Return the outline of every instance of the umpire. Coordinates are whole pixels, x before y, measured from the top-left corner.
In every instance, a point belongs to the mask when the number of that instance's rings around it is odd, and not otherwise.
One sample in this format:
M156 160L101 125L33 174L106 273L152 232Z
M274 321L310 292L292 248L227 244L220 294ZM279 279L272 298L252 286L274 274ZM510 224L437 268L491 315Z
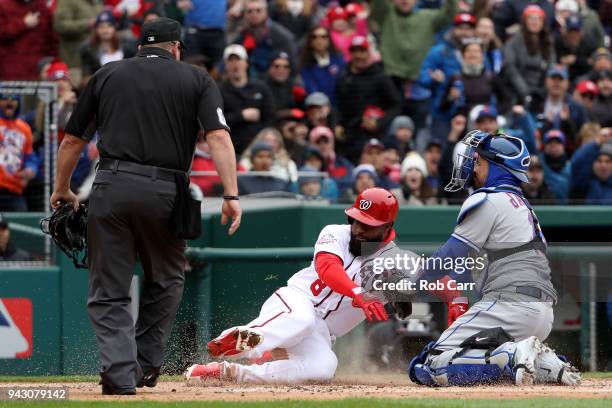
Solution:
M188 177L198 133L204 132L224 188L221 223L233 219L228 234L233 234L240 226L241 210L238 200L235 152L224 116L222 99L215 83L204 71L179 61L183 45L180 40L180 24L168 18L160 18L147 23L142 27L139 50L135 58L108 63L95 73L86 86L66 127L66 135L59 148L55 186L50 202L55 209L62 201L79 205L76 196L69 188L70 178L83 148L97 130L100 161L89 201L88 226L89 279L88 314L95 330L100 351L102 394L134 395L136 386L155 386L165 352L166 343L183 293L186 239L195 236L200 223L200 206L188 194ZM130 300L129 289L137 258L141 262L144 272L138 320L135 325L128 308Z

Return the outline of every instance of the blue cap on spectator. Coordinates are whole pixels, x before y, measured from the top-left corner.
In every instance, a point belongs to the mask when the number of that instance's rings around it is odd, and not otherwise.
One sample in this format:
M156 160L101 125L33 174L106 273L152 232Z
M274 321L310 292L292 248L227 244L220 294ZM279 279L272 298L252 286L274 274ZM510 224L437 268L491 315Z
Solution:
M114 26L116 25L116 21L111 11L107 10L103 11L97 15L95 22L95 24L96 28L100 23L105 23L103 22L109 23Z
M274 153L273 148L271 145L263 142L258 142L251 146L251 157L253 157L257 155L260 151L266 150L273 154Z
M547 77L559 77L565 80L567 80L569 77L567 69L562 66L557 65L550 67L547 73Z
M353 171L353 175L354 179L358 178L360 174L365 173L369 174L375 181L378 181L378 176L375 169L373 165L369 164L362 164L356 167L355 167Z
M564 133L560 130L556 129L552 129L545 133L543 140L543 143L546 144L551 141L553 140L557 140L561 142L563 144L565 144L565 137Z
M270 64L272 64L275 60L280 59L286 60L286 61L290 62L290 57L288 53L282 50L278 50L274 52L273 52L269 61Z
M489 118L497 119L498 114L496 109L494 106L486 105L485 105L478 114L476 118L476 122L478 122L482 120L482 119Z
M576 31L580 31L582 28L582 22L580 16L577 14L573 14L569 16L565 19L566 30L570 31L572 30Z

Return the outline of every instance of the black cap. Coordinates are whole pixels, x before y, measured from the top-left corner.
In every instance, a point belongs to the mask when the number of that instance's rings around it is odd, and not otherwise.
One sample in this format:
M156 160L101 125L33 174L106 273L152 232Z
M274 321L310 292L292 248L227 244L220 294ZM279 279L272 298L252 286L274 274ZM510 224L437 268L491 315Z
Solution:
M181 39L181 27L180 23L172 19L164 17L161 17L145 23L142 27L139 42L140 45L146 45L172 41L179 41L183 49L187 49Z

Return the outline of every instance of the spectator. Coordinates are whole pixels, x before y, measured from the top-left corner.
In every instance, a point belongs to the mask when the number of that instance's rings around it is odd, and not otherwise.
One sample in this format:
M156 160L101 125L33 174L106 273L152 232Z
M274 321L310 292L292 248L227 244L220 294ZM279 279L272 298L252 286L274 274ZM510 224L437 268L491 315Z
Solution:
M98 9L97 5L91 0L63 0L58 2L54 16L54 28L59 37L59 58L67 64L70 70L74 83L79 84L81 80L81 61L79 55L79 47L87 38L94 25Z
M572 198L576 199L585 200L585 204L592 204L607 205L612 204L612 138L608 135L612 132L612 128L604 128L602 134L607 136L600 136L594 141L585 144L577 150L572 158Z
M570 155L575 149L577 133L586 121L586 113L583 107L572 98L568 92L569 82L568 72L563 66L553 66L548 70L545 84L546 88L545 98L541 104L532 107L534 113L535 113L542 124L541 126L545 131L553 128L562 130L566 137L566 150Z
M307 93L310 94L317 92L322 92L328 97L332 105L336 106L336 85L337 79L345 64L344 57L335 48L330 39L330 34L327 28L321 26L317 26L310 30L301 55L301 76Z
M487 17L482 17L478 19L475 30L476 36L481 39L485 52L485 66L496 75L500 74L503 63L502 43L495 33L493 21Z
M366 140L371 137L384 134L391 119L398 115L400 111L400 97L390 78L384 72L380 63L369 64L369 58L370 54L368 40L364 37L357 36L352 39L351 50L352 59L338 80L337 88L339 120L346 137L339 149L353 161L357 161L359 155ZM370 116L365 113L372 113Z
M401 167L402 193L398 198L401 203L409 205L418 206L428 205L437 203L436 194L434 190L429 184L426 179L428 175L425 161L417 152L411 152L403 161Z
M298 183L299 185L299 189L298 193L306 200L320 200L324 199L322 192L322 181L320 176L314 174L312 175L304 175L300 176ZM311 172L314 173L318 170L309 166L305 166L300 171L307 173Z
M548 187L545 181L543 167L541 161L540 156L536 155L531 155L527 175L530 182L521 184L522 191L530 202L534 204L555 204L556 200L555 196Z
M464 40L473 37L476 23L475 17L466 13L456 15L453 21L453 27L450 32L446 34L443 41L432 48L424 59L419 76L419 83L432 91L432 125L431 132L433 138L441 139L443 135L447 135L449 128L449 123L452 113L442 110L442 103L447 85L452 77L460 73L462 68L460 51ZM484 65L484 58L480 49L480 65Z
M525 17L525 10L530 7L536 7L542 10L542 15L543 19L542 23L548 30L552 30L555 24L554 15L554 9L552 3L548 0L502 0L493 6L492 13L492 18L495 24L497 36L504 41L510 36L514 34L517 30L517 24L523 25L523 21Z
M361 164L353 169L353 185L351 189L346 190L344 195L341 199L341 202L346 203L354 202L357 196L362 192L367 189L375 187L378 185L378 176L373 165L369 164Z
M270 13L272 19L280 24L292 33L296 41L301 44L301 40L305 38L307 34L316 22L315 17L317 4L315 0L275 0Z
M190 182L198 186L205 197L206 196L217 196L220 192L219 190L222 185L220 177L216 173L216 166L210 153L210 148L204 137L198 141L194 154L194 157L192 165L192 172L213 172L216 174L202 175L190 175Z
M52 14L44 0L0 0L0 56L0 80L37 80L39 76L38 63L43 57L50 56L56 57L58 53L57 35L53 30Z
M330 176L336 183L338 187L339 194L342 195L346 189L352 188L352 174L353 166L349 160L335 152L335 144L333 132L328 127L318 126L311 130L309 136L311 145L317 147L320 151L325 161L325 167Z
M589 59L599 45L596 40L585 35L581 18L578 14L568 16L565 20L564 28L559 32L555 32L555 48L557 57L561 63L568 69L570 80L573 81L589 72L591 64Z
M296 109L292 109L283 117L277 118L277 128L281 133L285 147L291 159L301 166L304 152L307 145L308 127L303 123L304 113L303 111Z
M553 129L545 133L543 140L543 153L541 153L541 161L544 171L544 178L547 184L560 204L566 204L569 194L571 171L571 163L568 159L565 148L566 140L565 136L561 130Z
M415 148L413 139L415 126L413 120L407 116L396 116L391 123L384 142L392 142L397 144L400 156L403 157Z
M550 65L554 63L555 59L554 49L548 29L545 25L546 14L542 8L532 5L525 9L521 23L521 29L504 46L504 65L506 77L513 89L519 103L528 106L532 99L541 98L541 90L544 84L545 75ZM521 0L516 3L523 3ZM508 4L514 2L504 2Z
M36 175L38 164L37 157L33 151L32 132L30 126L18 117L21 101L17 96L0 93L0 211L27 211L27 205L22 192L28 184Z
M244 9L246 26L237 42L241 43L249 53L251 74L257 78L264 78L267 71L271 56L274 52L283 51L287 53L291 62L295 64L296 58L296 47L295 40L291 32L278 23L269 18L266 0L244 0Z
M366 144L363 147L359 161L359 164L372 164L375 168L380 160L380 157L384 149L384 145L377 139L372 138L368 140Z
M442 146L439 142L435 141L430 141L426 147L423 155L426 165L427 174L426 179L429 185L432 187L433 191L437 191L440 187L441 181L440 182L439 165L442 154Z
M115 18L110 11L104 11L97 15L92 34L89 41L83 44L80 49L80 53L82 73L84 82L100 68L107 63L133 57L136 52L136 47L134 42L129 40L121 40L117 31Z
M244 195L269 192L289 191L289 183L285 180L280 179L270 174L274 161L274 153L272 145L260 142L253 145L250 150L251 172L266 172L269 174L255 174L243 173L238 178L238 186L240 195Z
M384 180L382 185L386 185L390 188L394 188L399 185L401 176L401 160L406 156L400 155L400 149L398 144L394 142L386 142L384 145L384 149L381 156L379 172L383 175Z
M225 40L226 20L227 0L178 0L177 4L185 14L183 21L185 36L185 44L187 48L184 54L188 57L196 55L204 55L214 64L218 63L222 58L223 53L225 46Z
M349 50L352 38L356 33L351 28L348 21L348 16L343 7L337 5L329 8L326 17L330 29L331 41L334 46L344 57L345 61L349 61L351 57Z
M599 137L602 132L602 127L598 123L594 122L586 122L581 129L578 135L578 147L579 147L587 143L595 140ZM606 129L612 129L611 127Z
M31 254L24 250L16 247L11 240L11 235L8 222L0 213L0 261L7 262L33 261Z
M476 106L470 113L470 117L474 125L469 128L479 129L488 133L493 133L500 129L505 133L521 139L525 142L529 152L534 153L537 151L535 139L536 128L532 117L521 104L513 106L509 116L510 120L508 121L503 117L498 115L497 111L493 106Z
M309 146L304 152L304 164L300 170L301 171L306 171L327 172L327 164L321 152L317 147ZM334 202L338 201L338 194L339 194L337 185L335 181L329 177L319 177L319 181L321 185L321 190L320 195L324 198ZM298 181L301 181L301 175Z
M305 92L303 88L295 83L295 79L291 77L291 65L288 54L283 51L278 51L272 55L266 81L266 83L272 92L272 96L275 102L275 108L277 109L276 116L278 117L286 115L286 111L299 106L303 101L305 96Z
M416 0L393 0L392 4L389 0L370 0L370 21L380 26L381 54L386 72L393 80L402 98L403 113L416 120L416 132L425 126L425 121L428 111L428 104L429 92L417 83L420 67L428 51L434 44L435 34L446 26L451 21L457 10L457 0L451 0L445 1L443 7L436 10L414 9Z
M604 127L608 127L612 126L612 70L606 70L599 72L596 84L599 90L599 94L594 103L592 111L594 120Z
M462 52L461 71L449 78L445 89L441 99L439 108L440 112L446 112L449 117L452 117L454 113L460 110L468 111L477 105L485 104L486 105L498 103L503 106L505 105L505 92L503 91L501 82L495 74L485 68L484 59L484 50L479 38L465 40L462 46Z
M582 80L588 79L596 83L599 78L599 73L607 70L612 71L612 53L607 49L602 47L595 50L591 56L590 61L590 70L583 76L577 79Z
M260 130L270 125L274 118L274 103L271 92L267 85L261 81L248 79L248 57L245 48L238 44L232 44L225 49L223 56L228 79L221 84L220 89L224 102L225 115L228 124L232 131L232 139L237 153L239 156Z
M272 127L268 127L261 130L243 153L240 163L247 171L252 169L251 154L251 148L256 144L264 143L272 147L274 158L273 164L269 170L274 177L287 181L293 182L297 181L297 167L295 163L290 157L284 145L282 136L278 130Z
M330 102L330 100L327 95L321 92L314 92L306 97L304 104L305 104L306 121L309 127L325 126L333 128L336 122Z
M595 41L598 47L604 47L604 42L605 32L597 12L586 5L583 0L578 1L574 0L558 0L555 5L557 22L562 29L564 21L571 15L579 15L582 21L583 28L582 31L586 37L587 36Z
M587 80L582 80L578 82L572 95L573 99L584 107L587 118L591 119L593 115L592 112L595 100L599 93L599 90L597 86L593 81Z

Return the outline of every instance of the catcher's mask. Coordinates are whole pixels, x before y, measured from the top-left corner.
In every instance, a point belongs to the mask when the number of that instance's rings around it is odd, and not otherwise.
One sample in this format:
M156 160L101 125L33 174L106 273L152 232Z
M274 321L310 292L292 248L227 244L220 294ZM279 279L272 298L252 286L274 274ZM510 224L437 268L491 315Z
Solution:
M54 210L50 216L41 220L40 225L42 231L46 234L50 235L56 244L73 262L76 268L87 268L87 244L86 240L87 234L87 205L82 202L76 212L72 204L64 204ZM79 254L83 251L83 255L79 260Z

